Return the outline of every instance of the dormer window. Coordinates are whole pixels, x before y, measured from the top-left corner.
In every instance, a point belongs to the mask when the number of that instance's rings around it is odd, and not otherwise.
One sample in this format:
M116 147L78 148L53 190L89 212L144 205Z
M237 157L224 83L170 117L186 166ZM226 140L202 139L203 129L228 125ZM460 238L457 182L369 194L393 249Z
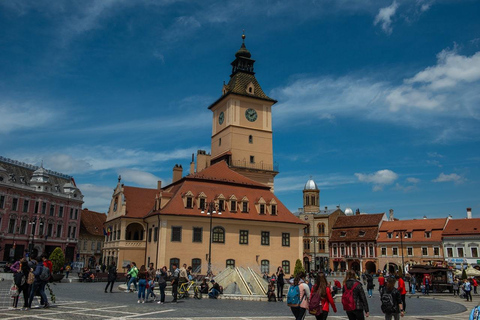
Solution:
M236 200L231 200L230 203L230 211L232 212L236 212L237 208L237 204Z
M359 237L364 237L366 233L364 230L360 230L359 233Z
M248 84L246 90L247 93L253 95L254 93L254 86L252 82Z
M219 200L219 206L218 204L219 210L220 212L224 211L224 200L222 199Z
M205 198L200 198L199 201L199 205L201 210L204 210L205 208Z
M191 197L187 197L186 200L186 208L193 208L193 198Z
M347 232L346 231L342 231L341 230L340 237L346 237Z
M243 202L242 203L242 212L244 213L248 213L248 203L249 202L245 201Z
M392 239L393 235L392 232L387 232L387 237L388 239Z
M271 206L271 215L276 215L277 213L277 206L273 204Z
M259 206L259 210L260 212L258 213L262 214L265 214L265 204L260 204Z
M425 238L431 238L431 232L430 231L426 231L425 234Z

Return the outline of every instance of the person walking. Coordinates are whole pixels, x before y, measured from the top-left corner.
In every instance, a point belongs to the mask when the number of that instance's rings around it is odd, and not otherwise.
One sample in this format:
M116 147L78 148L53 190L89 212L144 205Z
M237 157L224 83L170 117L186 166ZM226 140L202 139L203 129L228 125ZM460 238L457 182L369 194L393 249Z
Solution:
M459 291L460 285L459 281L456 280L458 279L454 279L453 284L453 296L454 296L458 295L459 297Z
M379 278L378 276L379 290L379 291L383 290L381 289L384 288L385 284L385 279L383 273L380 273Z
M147 290L146 299L148 300L151 295L153 299L153 302L155 302L156 298L156 296L154 292L156 276L156 271L154 268L154 264L152 263L149 264L149 268L147 271L147 285L148 289Z
M41 304L44 308L48 308L49 305L47 297L45 293L45 288L47 281L41 279L40 276L44 267L42 261L43 260L39 257L36 258L37 263L34 271L33 272L35 279L32 285L32 286L28 303L28 308L30 309L34 298L37 291L37 289L41 297Z
M315 314L316 320L326 320L328 316L329 312L330 305L332 306L332 310L336 313L337 309L331 293L330 287L328 285L326 277L324 273L318 272L315 281L315 285L313 286L312 291L310 297L316 292L320 296L321 300L321 305L322 311L319 315Z
M293 286L299 286L299 292L300 306L292 306L291 309L292 312L295 317L295 320L303 320L305 316L306 310L308 309L310 293L310 289L308 285L305 280L306 276L304 271L298 273L293 282Z
M157 280L160 292L160 301L158 301L158 304L164 304L165 300L165 292L167 276L167 268L168 267L164 266L159 270L159 272L157 275Z
M466 301L472 301L472 297L471 293L472 287L470 282L469 279L465 279L464 282L463 286L463 290L465 293Z
M145 303L145 293L147 282L147 271L145 267L145 265L142 265L137 275L138 279L138 299L137 303Z
M276 275L277 279L277 297L278 301L283 301L283 293L285 281L284 277L285 275L282 267L280 265L277 269Z
M128 282L127 287L127 291L125 292L131 292L131 290L130 288L132 283L134 284L135 290L136 291L138 290L137 285L137 278L139 270L138 269L135 262L132 262L130 270L126 273L127 277L130 276L130 280Z
M370 298L372 298L373 294L374 285L373 280L373 276L369 273L365 273L365 275L367 286L367 291Z
M172 264L172 283L171 281L172 288L172 292L173 298L172 303L176 303L177 301L178 290L179 278L180 271L179 270L177 264Z
M405 300L407 291L406 290L405 283L402 277L401 277L397 274L396 278L398 282L398 290L400 293L402 301L403 309L405 313L406 310L406 302Z
M474 294L477 294L477 289L478 283L477 281L473 276L472 280L473 284Z
M18 288L18 296L14 297L14 303L13 307L17 309L19 297L22 292L24 301L22 309L25 310L28 306L30 291L30 286L27 282L28 277L30 270L30 268L25 258L21 258L18 271L14 275L14 280L15 284Z
M105 288L105 293L107 293L108 289L109 285L110 287L110 291L108 292L112 293L114 283L117 277L117 268L114 260L108 268L108 271L107 284Z
M399 291L395 288L395 284L396 280L394 277L389 277L386 282L386 287L380 291L381 302L381 307L382 311L385 315L385 320L400 320L400 314L403 318L404 312L403 308L401 295Z
M347 309L344 301L348 301L350 294L352 295L351 299L353 300L354 304L354 310L346 310L347 315L349 320L364 320L365 316L369 318L369 308L368 304L362 284L357 280L355 272L352 270L347 270L345 279L344 280L342 299L342 302L344 309Z
M414 294L415 294L416 290L416 283L417 281L415 276L412 276L411 279L411 293Z
M68 263L65 268L66 276L67 280L68 279L70 271L71 271L71 267Z

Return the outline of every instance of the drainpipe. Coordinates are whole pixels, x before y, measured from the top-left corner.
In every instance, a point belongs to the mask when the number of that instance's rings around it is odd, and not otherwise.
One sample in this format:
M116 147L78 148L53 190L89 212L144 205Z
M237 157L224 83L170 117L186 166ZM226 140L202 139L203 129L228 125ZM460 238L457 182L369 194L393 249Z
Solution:
M157 214L158 228L157 243L156 258L156 262L155 264L158 270L159 267L158 264L158 256L160 237L159 239L160 231L160 214Z

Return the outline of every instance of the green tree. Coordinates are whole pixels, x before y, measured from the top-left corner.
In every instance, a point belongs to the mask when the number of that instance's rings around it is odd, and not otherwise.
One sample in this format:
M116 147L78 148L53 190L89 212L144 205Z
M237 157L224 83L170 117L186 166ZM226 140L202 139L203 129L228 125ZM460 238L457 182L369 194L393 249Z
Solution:
M53 273L59 273L61 269L64 265L65 261L65 257L63 252L61 248L60 247L56 247L50 256L49 259L52 263L52 269Z
M295 264L294 275L295 277L298 273L302 272L305 272L305 270L303 266L302 261L299 259L297 259Z
M462 274L462 280L464 280L468 278L466 273L466 269L463 269Z

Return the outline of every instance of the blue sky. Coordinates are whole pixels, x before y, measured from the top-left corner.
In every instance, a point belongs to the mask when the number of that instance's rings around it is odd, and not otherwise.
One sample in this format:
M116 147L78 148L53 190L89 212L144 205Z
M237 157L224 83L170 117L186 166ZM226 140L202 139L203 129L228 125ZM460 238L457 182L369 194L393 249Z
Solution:
M386 212L393 207L397 218L446 217L465 218L465 207L472 207L474 216L480 216L480 18L480 3L476 1L407 0L243 1L151 1L104 0L100 1L1 1L0 9L0 155L38 165L43 160L46 168L73 175L85 196L85 208L106 212L119 173L126 185L155 187L157 179L169 184L176 162L186 168L197 149L210 150L211 114L207 107L220 96L223 82L228 81L234 54L240 48L242 29L246 34L246 45L255 60L256 76L266 93L279 102L273 107L274 157L281 170L275 182L276 193L292 212L302 205L302 187L311 175L321 189L321 206L359 208L363 212Z

